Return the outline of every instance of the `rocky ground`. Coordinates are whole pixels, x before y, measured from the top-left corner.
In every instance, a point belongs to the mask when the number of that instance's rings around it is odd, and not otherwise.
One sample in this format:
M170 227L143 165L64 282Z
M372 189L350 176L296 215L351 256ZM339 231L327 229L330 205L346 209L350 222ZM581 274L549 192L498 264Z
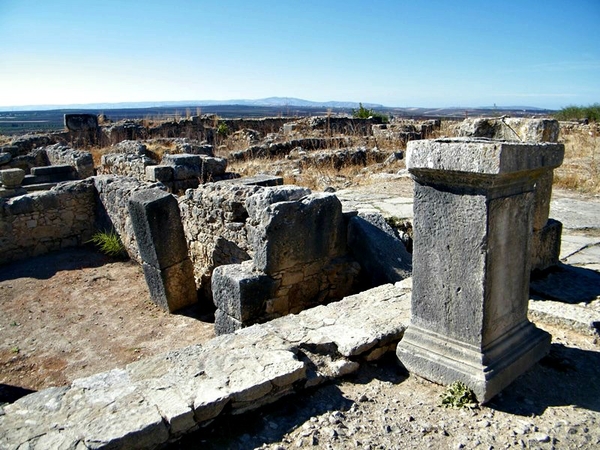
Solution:
M338 383L327 385L307 395L285 398L275 405L254 414L219 421L173 445L171 449L205 448L210 449L247 449L251 448L274 449L310 448L339 449L411 449L430 448L441 449L480 448L484 449L527 448L551 449L596 448L600 447L600 345L597 334L579 332L565 327L538 322L538 326L553 334L553 342L550 354L518 379L488 404L470 408L454 409L441 406L440 396L444 391L443 387L407 374L400 368L394 355L366 366L357 374Z

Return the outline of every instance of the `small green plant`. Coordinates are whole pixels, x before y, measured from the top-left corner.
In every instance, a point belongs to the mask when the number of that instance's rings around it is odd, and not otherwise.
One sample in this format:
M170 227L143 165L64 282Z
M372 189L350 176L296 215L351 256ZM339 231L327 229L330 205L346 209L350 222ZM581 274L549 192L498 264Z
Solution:
M457 381L447 386L445 391L441 394L441 405L447 407L460 408L467 407L471 408L477 406L477 400L474 392L463 383L459 381Z
M370 109L363 107L362 103L359 103L359 109L352 109L352 114L354 118L365 119L373 118L381 120L382 123L388 123L390 119L386 115L376 112L372 109Z
M113 230L109 231L99 231L93 235L89 242L95 244L99 249L99 250L107 255L117 257L125 257L127 253L123 244L120 239L119 235Z
M217 127L217 129L216 131L218 135L222 137L226 137L229 133L229 128L226 123L222 122L220 122Z
M20 348L18 347L13 347L11 350L11 352L15 354L19 354L20 352Z

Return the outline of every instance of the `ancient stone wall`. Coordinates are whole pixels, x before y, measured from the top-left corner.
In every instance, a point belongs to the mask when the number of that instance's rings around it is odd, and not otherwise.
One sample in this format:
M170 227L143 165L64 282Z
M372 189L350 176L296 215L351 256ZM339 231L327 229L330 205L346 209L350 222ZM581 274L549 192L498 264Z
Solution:
M245 204L246 199L263 188L256 186L250 186L239 184L230 184L210 183L200 186L194 190L188 190L179 200L182 221L191 259L194 265L194 273L197 286L205 298L212 299L210 278L215 267L227 264L235 264L250 259L252 251L249 245L245 226L248 214Z
M61 144L55 144L55 145L43 148L46 154L50 165L69 165L74 167L79 179L83 179L94 175L94 164L92 156L89 152L79 151Z
M49 191L37 192L0 201L0 264L31 257L68 247L72 247L81 245L91 238L94 229L93 222L93 212L95 207L94 188L93 182L86 180L84 181L63 183Z
M360 267L348 254L346 233L347 224L343 216L339 200L332 194L311 194L309 189L293 186L282 186L261 189L245 200L247 252L253 259L237 264L223 265L215 268L211 279L213 299L217 309L215 316L215 327L217 334L228 333L245 326L293 313L297 313L314 305L341 298L353 291Z
M109 175L119 175L129 177L133 177L142 180L146 178L146 167L157 164L151 159L144 155L129 153L108 153L101 156L101 163L98 169L98 174Z
M142 190L158 187L164 189L163 185L146 183L135 178L116 176L104 175L92 177L94 183L96 199L95 210L95 214L92 216L95 221L95 228L99 230L112 230L116 231L125 247L130 257L141 264L141 260L128 208L129 200L133 194Z

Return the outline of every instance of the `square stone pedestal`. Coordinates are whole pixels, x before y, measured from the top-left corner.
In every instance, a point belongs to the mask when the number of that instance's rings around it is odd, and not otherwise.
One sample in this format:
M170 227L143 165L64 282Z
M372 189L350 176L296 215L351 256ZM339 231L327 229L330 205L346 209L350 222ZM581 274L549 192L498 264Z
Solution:
M554 143L526 144L500 141L456 139L409 142L407 166L415 181L414 212L413 282L411 323L397 349L397 355L403 365L411 372L435 382L447 384L460 380L473 389L480 402L486 402L547 353L550 345L550 335L536 328L527 318L534 198L534 188L537 178L549 169L561 165L564 153L563 145Z

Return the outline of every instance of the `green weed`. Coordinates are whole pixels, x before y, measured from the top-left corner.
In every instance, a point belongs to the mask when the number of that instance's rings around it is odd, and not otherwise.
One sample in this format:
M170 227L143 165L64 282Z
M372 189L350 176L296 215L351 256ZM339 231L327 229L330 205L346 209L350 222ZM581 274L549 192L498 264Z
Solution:
M127 256L126 250L117 233L113 230L109 231L101 231L94 234L89 242L95 244L102 253L110 256L123 258Z
M474 392L463 383L459 381L457 381L447 386L445 391L441 394L441 405L447 407L459 408L476 406L477 400Z

